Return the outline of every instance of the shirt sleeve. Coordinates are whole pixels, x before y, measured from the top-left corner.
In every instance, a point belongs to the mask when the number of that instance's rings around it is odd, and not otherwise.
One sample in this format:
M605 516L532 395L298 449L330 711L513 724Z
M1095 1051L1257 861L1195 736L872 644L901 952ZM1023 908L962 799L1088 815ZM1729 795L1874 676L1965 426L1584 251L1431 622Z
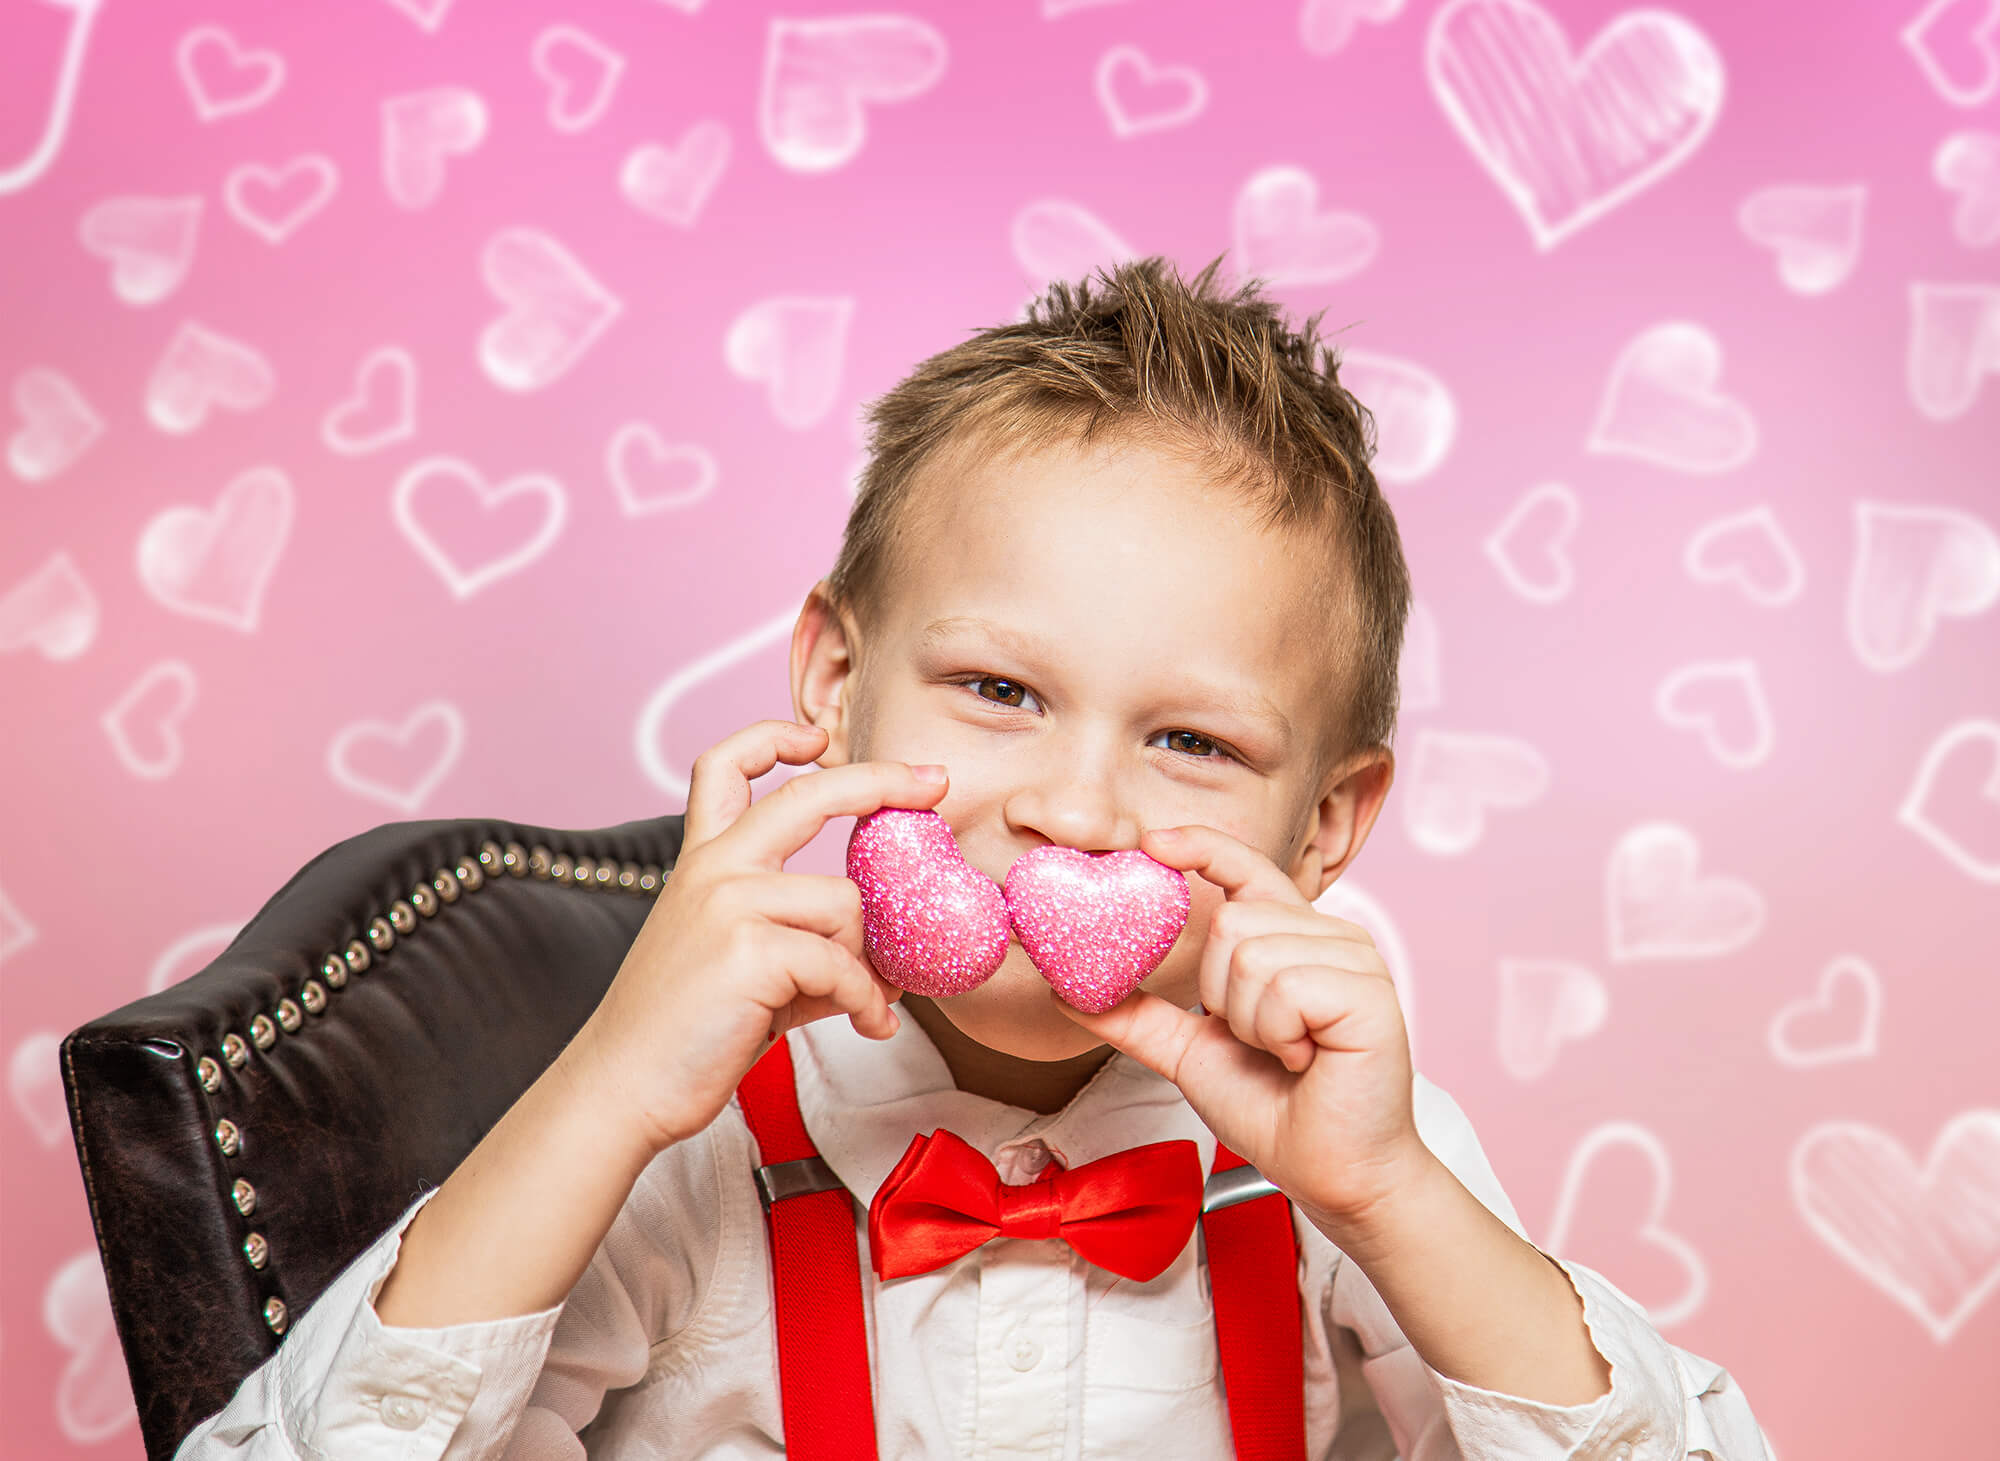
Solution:
M176 1452L176 1461L396 1461L579 1461L587 1452L577 1434L596 1412L607 1392L643 1379L653 1346L678 1332L699 1309L719 1238L720 1205L711 1140L706 1133L663 1153L647 1168L564 1303L530 1314L432 1329L386 1325L373 1304L397 1258L402 1232L438 1188L423 1193L304 1310L269 1360L245 1379L224 1409L195 1427Z
M373 1302L398 1257L403 1231L439 1188L426 1190L297 1317L275 1353L243 1381L226 1406L192 1430L176 1452L176 1461L314 1461L335 1456L363 1461L437 1461L481 1454L482 1438L510 1425L537 1372L562 1306L525 1315L431 1330L384 1325Z
M1374 1394L1404 1461L1688 1461L1769 1461L1764 1439L1743 1395L1725 1369L1668 1343L1654 1329L1641 1307L1594 1270L1546 1255L1564 1272L1580 1297L1587 1332L1612 1371L1608 1392L1589 1402L1561 1407L1465 1384L1431 1369L1404 1336L1360 1267L1336 1256L1322 1292L1322 1324L1351 1330L1359 1344L1361 1374ZM1418 1074L1413 1094L1416 1125L1426 1145L1479 1200L1526 1240L1526 1231L1493 1171L1466 1116L1448 1094Z

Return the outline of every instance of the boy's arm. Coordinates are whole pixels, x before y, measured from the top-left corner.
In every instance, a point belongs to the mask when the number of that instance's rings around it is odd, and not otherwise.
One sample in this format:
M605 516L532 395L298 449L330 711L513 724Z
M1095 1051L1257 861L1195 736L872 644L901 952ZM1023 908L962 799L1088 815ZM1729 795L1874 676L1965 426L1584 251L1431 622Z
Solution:
M560 1308L438 1331L391 1328L382 1324L371 1302L392 1265L410 1221L441 1189L425 1192L294 1319L277 1351L245 1379L222 1410L204 1420L180 1442L175 1461L285 1461L324 1456L430 1461L447 1456L496 1455L532 1386Z
M710 1130L671 1149L644 1173L573 1288L560 1304L528 1314L423 1329L384 1324L374 1305L413 1217L443 1189L425 1192L296 1319L276 1354L245 1380L227 1406L184 1439L175 1461L295 1461L301 1457L355 1457L362 1461L459 1461L507 1454L515 1461L580 1461L586 1452L576 1433L596 1414L605 1394L643 1379L654 1343L679 1331L699 1313L729 1218L716 1174L750 1167L754 1159L746 1128L732 1111Z
M1367 1357L1362 1368L1407 1461L1444 1457L1603 1457L1613 1461L1678 1461L1702 1451L1719 1461L1766 1461L1761 1432L1728 1372L1666 1342L1632 1301L1594 1271L1535 1252L1464 1115L1448 1095L1418 1075L1413 1109L1424 1143L1440 1160L1439 1176L1481 1205L1471 1219L1447 1197L1432 1218L1416 1200L1439 1201L1436 1193L1413 1193L1400 1243L1386 1239L1361 1257L1351 1250L1335 1265L1325 1319L1355 1332ZM1519 1355L1551 1352L1528 1344L1536 1326L1556 1325L1564 1343L1569 1322L1610 1369L1610 1384L1593 1398L1562 1406L1522 1395L1532 1384L1490 1384L1494 1378L1525 1373L1488 1340ZM1487 1267L1496 1247L1503 1262L1512 1262L1525 1247L1561 1288L1561 1305L1548 1305L1539 1272L1522 1284L1531 1301L1562 1312L1527 1318L1507 1308L1516 1296Z

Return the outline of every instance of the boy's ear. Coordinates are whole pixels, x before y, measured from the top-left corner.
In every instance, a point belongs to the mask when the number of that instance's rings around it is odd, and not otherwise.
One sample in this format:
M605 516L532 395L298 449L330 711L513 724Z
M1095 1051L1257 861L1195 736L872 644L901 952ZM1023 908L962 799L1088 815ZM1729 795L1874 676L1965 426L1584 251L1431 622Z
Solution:
M850 760L847 684L853 667L853 645L849 626L831 604L823 578L810 589L794 628L790 653L790 677L795 720L820 727L828 732L829 744L816 763L824 767L844 764Z
M1356 753L1331 774L1320 799L1311 812L1307 838L1288 873L1308 900L1315 901L1327 890L1358 854L1384 804L1394 773L1394 752L1386 747L1372 747Z

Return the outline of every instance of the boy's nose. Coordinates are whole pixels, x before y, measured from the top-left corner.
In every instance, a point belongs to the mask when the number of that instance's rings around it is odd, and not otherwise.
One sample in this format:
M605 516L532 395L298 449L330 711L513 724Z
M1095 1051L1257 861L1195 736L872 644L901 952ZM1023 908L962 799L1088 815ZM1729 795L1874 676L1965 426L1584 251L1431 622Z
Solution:
M1137 846L1141 824L1118 789L1116 779L1100 767L1080 758L1053 758L1039 775L1019 786L1007 800L1007 821L1017 829L1037 833L1052 843L1089 852L1125 850Z

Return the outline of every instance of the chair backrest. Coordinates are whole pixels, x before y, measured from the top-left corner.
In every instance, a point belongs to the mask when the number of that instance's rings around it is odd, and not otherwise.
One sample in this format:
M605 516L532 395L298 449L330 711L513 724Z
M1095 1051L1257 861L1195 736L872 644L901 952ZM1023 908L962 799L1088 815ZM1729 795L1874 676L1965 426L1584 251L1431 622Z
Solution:
M75 1143L149 1458L162 1461L276 1349L287 1326L423 1189L440 1184L550 1062L597 1006L680 851L683 818L677 815L576 832L479 819L392 822L332 846L303 867L201 972L81 1026L62 1041L61 1060Z

